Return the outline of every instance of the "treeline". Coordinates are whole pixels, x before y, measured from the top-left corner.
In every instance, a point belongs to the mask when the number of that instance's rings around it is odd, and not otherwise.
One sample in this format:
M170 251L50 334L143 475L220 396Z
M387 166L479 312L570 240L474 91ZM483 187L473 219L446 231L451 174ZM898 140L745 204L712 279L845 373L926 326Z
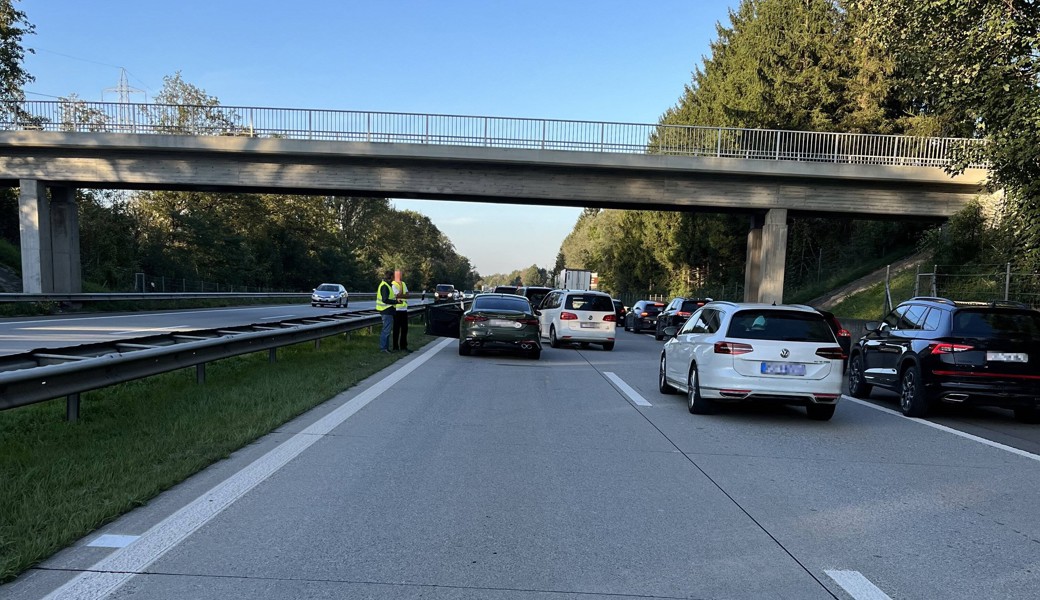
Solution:
M1005 191L1005 204L998 208L998 218L984 226L977 222L985 212L974 206L955 222L956 230L985 229L963 243L946 235L924 234L934 225L918 222L890 222L795 217L790 220L785 288L788 296L826 281L835 271L847 271L930 241L940 260L1012 260L1030 270L1040 266L1040 135L1040 95L1038 91L1038 6L1035 0L945 0L924 3L913 0L744 0L729 15L729 25L717 24L717 36L675 105L663 113L661 125L701 125L795 130L989 138L984 157L993 164L993 184ZM560 248L567 266L598 271L603 287L615 292L702 293L733 296L743 282L748 217L710 213L586 210ZM951 173L977 157L959 156L950 161Z
M479 286L491 288L501 285L524 286L553 286L550 282L554 280L554 273L533 263L532 265L526 268L515 270L509 273L500 273L481 277L477 284Z

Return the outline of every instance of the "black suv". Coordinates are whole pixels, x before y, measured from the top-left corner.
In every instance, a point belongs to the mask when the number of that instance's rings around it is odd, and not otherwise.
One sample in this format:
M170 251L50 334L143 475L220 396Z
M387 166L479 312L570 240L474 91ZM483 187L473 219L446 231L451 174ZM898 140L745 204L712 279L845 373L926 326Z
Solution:
M521 286L516 289L515 294L525 296L530 301L531 305L535 308L539 307L544 297L553 289L548 287L526 286Z
M638 333L645 329L656 329L656 323L658 315L664 307L664 303L650 300L640 300L630 309L626 316L624 330Z
M655 339L659 341L669 336L665 334L664 329L671 326L681 328L691 314L713 300L710 298L694 298L676 297L670 302L658 316L656 326L655 335Z
M934 401L1012 408L1018 420L1034 423L1040 421L1040 312L1018 303L1000 302L957 302L943 298L917 297L900 304L881 322L867 322L864 327L867 333L852 347L848 370L849 391L853 397L866 398L874 386L892 390L900 395L900 407L905 416L924 417Z

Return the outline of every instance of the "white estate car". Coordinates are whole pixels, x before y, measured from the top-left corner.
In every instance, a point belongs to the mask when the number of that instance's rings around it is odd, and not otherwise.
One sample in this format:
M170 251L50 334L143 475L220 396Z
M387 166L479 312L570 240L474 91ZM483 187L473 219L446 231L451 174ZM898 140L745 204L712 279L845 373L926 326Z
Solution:
M764 401L805 406L809 418L826 421L832 417L841 391L844 354L827 322L821 314L806 306L711 302L695 312L671 340L665 344L660 359L659 388L662 393L686 392L689 411L695 414L711 414L721 402Z
M551 347L557 348L566 343L580 343L584 346L590 343L600 344L608 351L614 349L616 317L615 308L611 298L608 294L595 291L571 290L553 290L546 295L539 307L539 332L541 337L549 339Z

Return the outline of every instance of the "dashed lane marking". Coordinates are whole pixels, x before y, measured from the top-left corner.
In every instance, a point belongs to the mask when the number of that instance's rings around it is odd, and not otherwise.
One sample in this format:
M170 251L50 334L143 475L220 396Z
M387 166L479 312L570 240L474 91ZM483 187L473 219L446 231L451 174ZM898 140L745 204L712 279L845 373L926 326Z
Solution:
M891 598L859 572L851 570L825 570L825 573L830 577L851 596L856 600L892 600Z
M615 387L631 400L636 405L649 407L653 405L644 398L635 390L614 373L612 372L604 372L604 376L615 385Z

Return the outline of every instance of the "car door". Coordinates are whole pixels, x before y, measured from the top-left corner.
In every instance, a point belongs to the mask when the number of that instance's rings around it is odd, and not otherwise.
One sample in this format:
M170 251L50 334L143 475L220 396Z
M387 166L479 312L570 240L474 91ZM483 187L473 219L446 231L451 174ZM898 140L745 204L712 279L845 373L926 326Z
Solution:
M425 333L429 335L459 339L460 333L460 323L465 311L460 305L452 303L432 304L427 306L426 314Z
M714 312L710 309L701 309L694 313L675 337L666 344L666 349L670 350L666 355L666 370L668 378L672 381L685 386L690 368L690 364L693 359L698 340L706 334L710 333L707 321L710 315L704 314Z
M562 292L552 292L544 298L540 308L539 323L539 335L544 338L548 338L550 327L559 308Z

